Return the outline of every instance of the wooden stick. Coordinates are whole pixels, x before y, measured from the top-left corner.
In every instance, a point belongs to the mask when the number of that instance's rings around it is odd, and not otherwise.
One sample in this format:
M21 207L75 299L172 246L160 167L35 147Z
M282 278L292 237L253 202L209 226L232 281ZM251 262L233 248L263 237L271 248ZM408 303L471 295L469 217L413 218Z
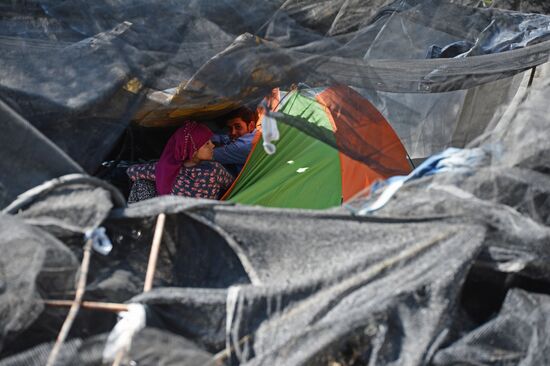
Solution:
M149 292L152 288L153 282L160 246L161 241L163 233L166 215L162 212L158 217L154 234L146 275L143 292Z
M128 311L128 305L126 304L103 302L85 301L81 301L81 308L85 309L112 312L119 313L117 312ZM69 307L73 305L73 301L69 300L43 300L44 304L48 306L55 307Z
M236 348L232 345L229 349L225 349L221 351L214 355L212 359L215 364L218 365L222 365L224 361L228 358L235 349ZM238 341L238 345L242 345L243 344L251 338L251 335L247 335L243 337Z
M125 354L124 350L121 349L116 353L115 358L113 362L112 366L120 366L122 363L123 359L125 355Z
M92 244L93 240L91 238L86 241L84 246L83 257L76 289L74 301L72 303L67 316L62 326L52 350L49 355L46 366L52 366L54 365L61 347L65 340L78 313L85 289L90 261Z

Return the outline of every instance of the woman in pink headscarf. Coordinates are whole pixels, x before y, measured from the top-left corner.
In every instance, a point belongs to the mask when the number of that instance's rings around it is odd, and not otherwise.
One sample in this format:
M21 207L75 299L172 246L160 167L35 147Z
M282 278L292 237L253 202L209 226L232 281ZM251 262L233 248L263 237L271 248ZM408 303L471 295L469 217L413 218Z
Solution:
M214 146L210 139L213 135L209 128L198 123L190 121L186 123L173 134L166 145L158 162L134 165L127 169L127 174L134 183L128 201L130 203L160 195L166 195L170 194L190 197L216 199L220 198L224 191L231 185L233 178L221 164L212 160Z

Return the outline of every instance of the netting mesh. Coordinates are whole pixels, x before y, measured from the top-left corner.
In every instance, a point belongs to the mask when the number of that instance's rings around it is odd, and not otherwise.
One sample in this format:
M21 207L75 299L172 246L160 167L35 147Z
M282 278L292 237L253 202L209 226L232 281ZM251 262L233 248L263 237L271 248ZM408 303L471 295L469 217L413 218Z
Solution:
M44 365L67 311L44 305L43 299L72 299L85 232L103 225L114 247L106 257L94 251L84 300L144 304L147 327L136 335L128 358L139 364L318 365L547 365L548 285L550 281L550 127L549 84L547 64L550 47L550 9L544 1L352 1L225 1L33 0L0 3L0 113L2 117L0 205L9 209L0 216L0 365ZM410 177L373 214L356 215L388 191L370 189L346 206L322 211L271 209L165 196L125 207L115 189L97 180L56 181L49 187L15 199L22 192L63 174L99 171L105 158L154 158L166 140L165 135L187 117L208 123L240 105L256 106L274 87L306 93L343 84L352 88L375 105L399 136L414 166L449 147L461 148L466 163L449 154L443 168ZM101 365L107 334L117 322L116 314L82 309L58 358L58 364ZM166 212L167 216L153 291L142 293L156 216ZM362 146L335 146L360 160ZM305 120L278 120L308 131Z
M85 1L27 1L2 4L2 29L0 43L4 55L1 66L4 71L0 86L1 99L91 173L112 149L130 120L135 119L144 124L155 125L172 124L184 117L212 116L244 103L255 103L274 87L289 87L293 82L324 86L339 83L380 92L427 93L466 89L511 76L546 61L548 57L548 18L544 15L509 13L493 8L484 9L430 1L376 1L366 5L345 0L316 3L266 1L251 4L235 1L114 2L106 0L92 3ZM445 58L429 59L435 48L449 49ZM453 53L452 44L463 43L464 53ZM486 102L492 106L506 103L505 98Z

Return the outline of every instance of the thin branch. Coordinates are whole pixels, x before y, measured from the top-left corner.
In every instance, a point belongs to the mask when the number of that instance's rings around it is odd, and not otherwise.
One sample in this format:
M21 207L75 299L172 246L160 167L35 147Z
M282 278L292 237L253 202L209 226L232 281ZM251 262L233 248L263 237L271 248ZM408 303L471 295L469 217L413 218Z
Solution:
M73 301L68 314L59 333L48 359L46 366L52 366L54 365L62 345L67 337L67 336L78 313L85 290L85 289L90 261L92 244L93 240L88 238L84 246L83 256L74 301Z
M212 361L217 365L222 365L223 361L225 361L231 354L235 349L235 345L225 349L219 352L213 356ZM241 338L238 342L239 346L243 344L251 338L251 335L246 335Z
M103 302L85 301L81 301L80 307L84 309L101 311L118 313L124 311L128 311L128 305L126 304ZM43 303L48 306L53 307L70 307L74 302L70 300L44 300Z

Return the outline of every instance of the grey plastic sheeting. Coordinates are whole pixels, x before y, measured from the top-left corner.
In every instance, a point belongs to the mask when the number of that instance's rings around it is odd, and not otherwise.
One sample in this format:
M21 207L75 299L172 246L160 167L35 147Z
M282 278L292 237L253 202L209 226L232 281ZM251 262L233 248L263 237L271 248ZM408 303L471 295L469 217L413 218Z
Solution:
M42 298L70 298L83 243L83 230L104 225L115 247L108 257L93 253L85 300L146 303L148 326L161 330L137 337L131 358L137 361L193 357L201 363L226 350L226 365L316 365L320 364L451 365L457 360L475 365L490 361L501 365L513 358L515 365L540 365L550 353L544 336L550 278L550 132L549 79L535 83L522 103L512 106L469 145L484 148L489 157L484 164L468 171L448 172L407 183L383 209L368 217L355 217L343 207L325 211L285 210L230 205L214 201L165 197L114 210L107 191L92 185L63 186L29 203L12 216L0 215L0 245L3 249L0 298L1 362L23 364L44 359L65 317L65 310L43 308ZM81 311L70 337L65 360L78 360L85 355L90 364L99 364L103 335L117 323L114 314ZM87 8L81 2L63 2L55 10L67 20L58 30L69 24L76 40L81 32L109 26L118 20L105 16L112 7ZM168 213L155 280L155 290L141 294L156 218L160 212ZM78 3L90 16L84 24L78 13L62 12ZM337 29L327 18L314 27ZM25 112L18 103L10 104L19 115ZM146 4L132 8L139 14L148 9ZM170 347L155 342L165 338ZM219 14L219 7L205 14ZM27 110L26 116L43 109Z
M238 0L191 2L109 1L63 1L33 0L22 2L10 2L1 5L0 40L1 59L0 98L66 153L89 173L96 172L102 161L112 151L129 122L141 108L148 92L175 87L177 96L169 106L153 102L150 112L211 106L231 108L244 103L254 104L274 87L288 87L293 83L304 82L312 86L328 86L338 83L379 92L402 93L436 93L468 89L513 75L547 61L550 42L546 40L550 17L461 6L440 1L375 1L366 6L361 2L333 0L320 3L312 1L259 1L251 4ZM455 59L424 59L431 45L443 46L461 40L477 45L469 56Z
M500 80L469 89L458 91L432 94L390 93L366 89L358 89L360 93L375 105L380 112L386 117L404 145L411 159L422 159L442 151L449 146L463 148L483 134L492 121L498 121L507 110L512 101L519 93L520 82L526 77L524 72L514 77Z
M81 167L57 146L44 136L35 128L16 113L8 106L0 100L0 117L2 121L2 133L0 133L0 142L1 150L0 169L3 173L0 182L0 208L5 207L20 194L46 181L66 174L83 172Z

